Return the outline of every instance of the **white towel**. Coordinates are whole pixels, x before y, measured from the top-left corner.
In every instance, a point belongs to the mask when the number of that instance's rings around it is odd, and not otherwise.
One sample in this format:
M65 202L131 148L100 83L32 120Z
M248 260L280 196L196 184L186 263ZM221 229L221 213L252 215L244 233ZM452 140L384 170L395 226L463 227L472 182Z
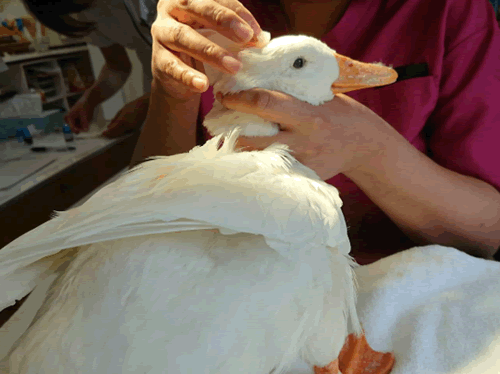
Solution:
M369 345L376 351L392 351L395 356L395 364L391 374L500 374L500 263L476 258L452 248L433 245L418 247L398 253L369 265L357 268L356 272L359 285L358 311ZM309 374L313 372L303 362L297 362L287 374Z

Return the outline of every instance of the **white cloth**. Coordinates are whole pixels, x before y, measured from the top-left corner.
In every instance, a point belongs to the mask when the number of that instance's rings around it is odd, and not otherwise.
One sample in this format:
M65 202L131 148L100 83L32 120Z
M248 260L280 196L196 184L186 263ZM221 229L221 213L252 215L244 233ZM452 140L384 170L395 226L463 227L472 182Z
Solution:
M500 263L476 258L452 248L434 245L415 248L395 254L369 265L357 268L356 273L359 286L358 312L370 346L377 351L392 351L395 355L395 365L391 374L500 374ZM287 374L308 374L313 373L304 363L298 362Z

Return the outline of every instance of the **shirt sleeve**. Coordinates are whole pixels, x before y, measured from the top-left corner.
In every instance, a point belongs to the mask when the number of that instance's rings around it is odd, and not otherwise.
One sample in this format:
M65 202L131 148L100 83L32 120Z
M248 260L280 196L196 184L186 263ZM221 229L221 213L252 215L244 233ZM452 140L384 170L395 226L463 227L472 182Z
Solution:
M458 29L457 38L448 35L440 82L440 93L436 108L428 121L429 137L429 151L435 161L448 169L486 181L500 191L500 31L491 6L486 0L455 1L455 9L450 10L450 18L454 20L448 24L446 29L451 33Z

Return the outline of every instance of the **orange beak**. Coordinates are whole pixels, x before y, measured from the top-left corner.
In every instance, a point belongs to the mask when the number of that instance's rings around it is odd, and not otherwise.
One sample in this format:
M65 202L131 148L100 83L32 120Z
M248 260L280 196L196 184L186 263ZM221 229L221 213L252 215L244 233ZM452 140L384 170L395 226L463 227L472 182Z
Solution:
M339 65L339 78L332 84L331 89L334 94L341 93L372 87L387 85L395 82L398 76L396 71L392 68L375 64L365 63L354 60L339 54L335 53L336 58Z

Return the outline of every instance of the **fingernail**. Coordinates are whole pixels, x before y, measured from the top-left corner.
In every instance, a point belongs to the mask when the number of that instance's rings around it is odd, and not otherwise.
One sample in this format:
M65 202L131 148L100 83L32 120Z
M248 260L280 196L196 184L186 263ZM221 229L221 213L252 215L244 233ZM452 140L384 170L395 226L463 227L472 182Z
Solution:
M247 42L253 37L253 33L252 29L247 26L246 26L238 21L234 20L231 24L231 28L235 33L238 38L243 42Z
M254 36L258 36L262 31L258 24L254 22L250 22L252 23L249 23L252 28L253 32L254 32Z
M198 90L203 92L206 91L206 81L203 79L199 77L194 77L192 81L193 86Z
M255 36L256 36L262 31L258 23L250 16L245 13L242 14L238 13L239 16L244 19L247 24L252 28L254 35Z
M238 72L242 65L241 62L230 56L225 56L224 58L223 56L222 62L223 66L231 72L234 73Z

